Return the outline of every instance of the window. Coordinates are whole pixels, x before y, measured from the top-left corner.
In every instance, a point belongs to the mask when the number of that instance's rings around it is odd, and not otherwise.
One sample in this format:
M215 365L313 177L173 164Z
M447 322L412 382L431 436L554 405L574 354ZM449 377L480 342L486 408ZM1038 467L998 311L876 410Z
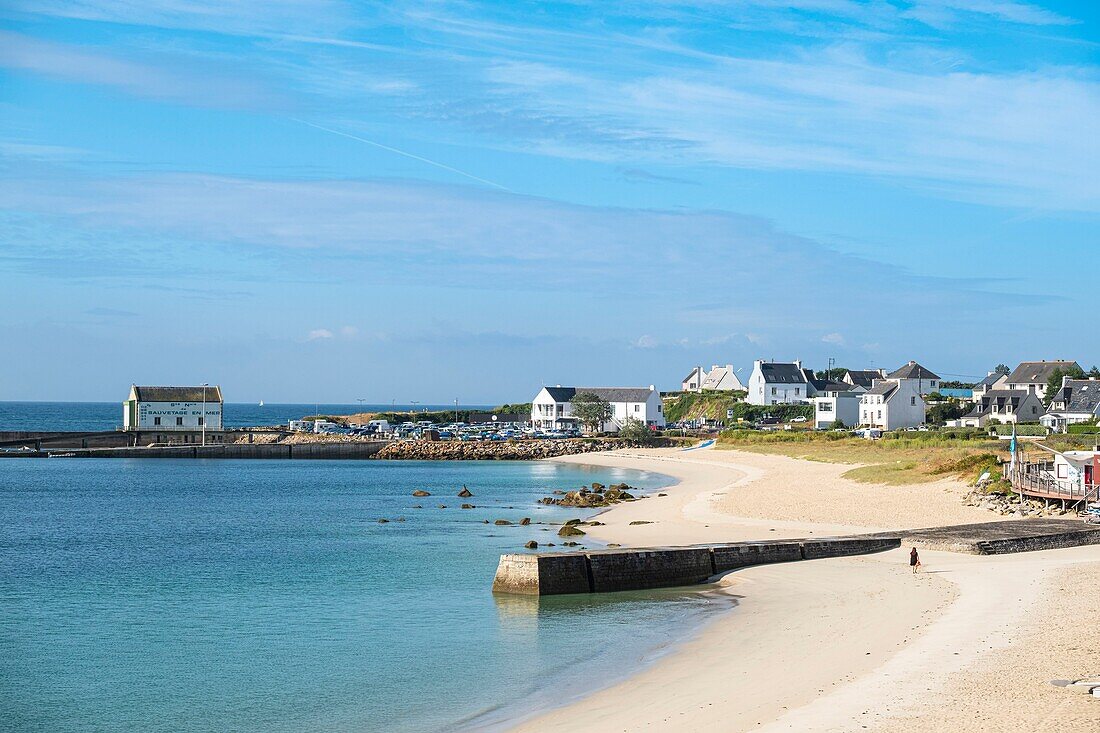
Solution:
M204 424L204 417L199 417L198 420L198 424L199 426L203 426Z
M818 408L820 412L833 412L833 404L826 402L818 402Z
M1031 410L1032 414L1036 414L1037 412L1037 408L1034 406L1032 406Z
M777 394L777 389L776 387L772 387L771 389L771 393L773 396Z
M640 410L640 406L639 404L635 404L634 407L634 412L639 412Z
M182 426L183 424L183 418L181 417L177 417L176 420L176 425L178 426Z
M880 419L882 418L882 412L880 408L877 413L877 418Z
M917 397L913 396L911 398L911 406L915 406L916 404L916 398Z
M1059 463L1056 467L1057 471L1056 477L1059 479L1064 479L1068 478L1068 465Z
M662 411L662 405L660 404L657 405L657 411L659 415Z
M160 426L161 424L161 418L159 417L155 417L154 420L154 425L156 426Z
M795 393L796 395L800 395L800 388L798 387L795 388Z

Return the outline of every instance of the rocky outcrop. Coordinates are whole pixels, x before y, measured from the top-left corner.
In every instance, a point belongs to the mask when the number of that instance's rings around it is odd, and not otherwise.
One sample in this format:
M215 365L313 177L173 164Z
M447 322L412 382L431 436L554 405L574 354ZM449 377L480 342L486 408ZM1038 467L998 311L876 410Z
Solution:
M412 492L412 496L417 497L426 497L431 495L429 491L423 490L415 490Z
M641 447L631 441L611 439L580 439L464 442L460 441L428 441L406 440L390 442L372 456L377 459L406 460L534 460L553 457L636 447Z
M1054 502L1048 503L1041 500L1031 499L1025 499L1021 501L1020 495L1011 495L999 493L986 493L980 489L975 489L964 497L963 503L967 506L971 506L983 508L1003 516L1010 515L1016 515L1024 517L1044 517L1070 515L1075 514L1075 510L1070 508L1062 509L1060 504Z
M458 497L463 498L469 498L473 496L472 492L469 491L467 487L463 485L462 489L457 495Z
M540 504L586 508L594 508L605 507L625 501L632 501L638 498L627 490L633 488L625 484L617 484L605 489L601 484L594 483L592 491L587 487L583 487L579 490L566 492L559 498L549 496L539 500Z

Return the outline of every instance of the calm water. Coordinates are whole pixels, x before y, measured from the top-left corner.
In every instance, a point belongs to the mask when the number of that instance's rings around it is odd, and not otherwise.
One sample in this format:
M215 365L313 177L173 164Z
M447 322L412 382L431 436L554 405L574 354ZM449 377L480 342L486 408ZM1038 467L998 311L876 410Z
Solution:
M619 665L636 663L665 647L721 601L684 592L539 599L495 597L488 591L500 552L518 550L527 539L558 539L540 527L482 525L481 519L561 520L580 513L534 503L549 491L599 480L656 488L669 482L661 475L544 463L0 459L0 707L6 731L440 731L490 723L609 682ZM477 510L461 510L455 494L465 483L474 493ZM418 487L433 492L426 500L409 496Z
M122 406L120 402L0 402L0 431L30 430L41 431L94 431L119 429L122 423ZM282 424L313 414L340 415L391 410L392 404L267 404L261 407L256 403L225 403L223 421L225 427L268 426ZM397 403L395 410L452 410L454 405L404 405ZM465 408L486 409L486 406L461 406Z

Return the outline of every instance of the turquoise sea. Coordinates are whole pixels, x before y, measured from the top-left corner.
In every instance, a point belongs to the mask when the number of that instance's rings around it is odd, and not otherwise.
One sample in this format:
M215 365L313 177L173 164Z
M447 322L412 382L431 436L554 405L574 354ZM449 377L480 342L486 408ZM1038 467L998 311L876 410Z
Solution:
M670 483L661 475L537 462L442 462L0 459L0 707L6 731L438 731L492 727L607 684L678 640L724 602L704 594L679 591L540 599L493 596L489 588L500 552L520 551L526 540L556 541L555 528L485 525L482 519L560 521L582 513L535 503L553 489L622 481L652 490ZM475 510L462 510L456 494L465 483L474 494ZM414 500L413 489L427 489L433 496Z

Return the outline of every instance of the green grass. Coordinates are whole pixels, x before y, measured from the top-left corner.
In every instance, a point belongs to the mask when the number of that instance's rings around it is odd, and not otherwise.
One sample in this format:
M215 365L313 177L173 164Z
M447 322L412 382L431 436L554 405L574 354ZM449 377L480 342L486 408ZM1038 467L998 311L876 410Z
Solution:
M947 477L957 477L973 481L987 469L995 476L999 473L998 458L1008 459L1007 445L981 433L948 435L933 431L925 433L902 433L895 437L874 441L854 437L842 432L788 431L767 432L733 430L722 433L717 447L783 455L808 460L845 464L857 464L843 476L862 482L898 485L928 482Z

